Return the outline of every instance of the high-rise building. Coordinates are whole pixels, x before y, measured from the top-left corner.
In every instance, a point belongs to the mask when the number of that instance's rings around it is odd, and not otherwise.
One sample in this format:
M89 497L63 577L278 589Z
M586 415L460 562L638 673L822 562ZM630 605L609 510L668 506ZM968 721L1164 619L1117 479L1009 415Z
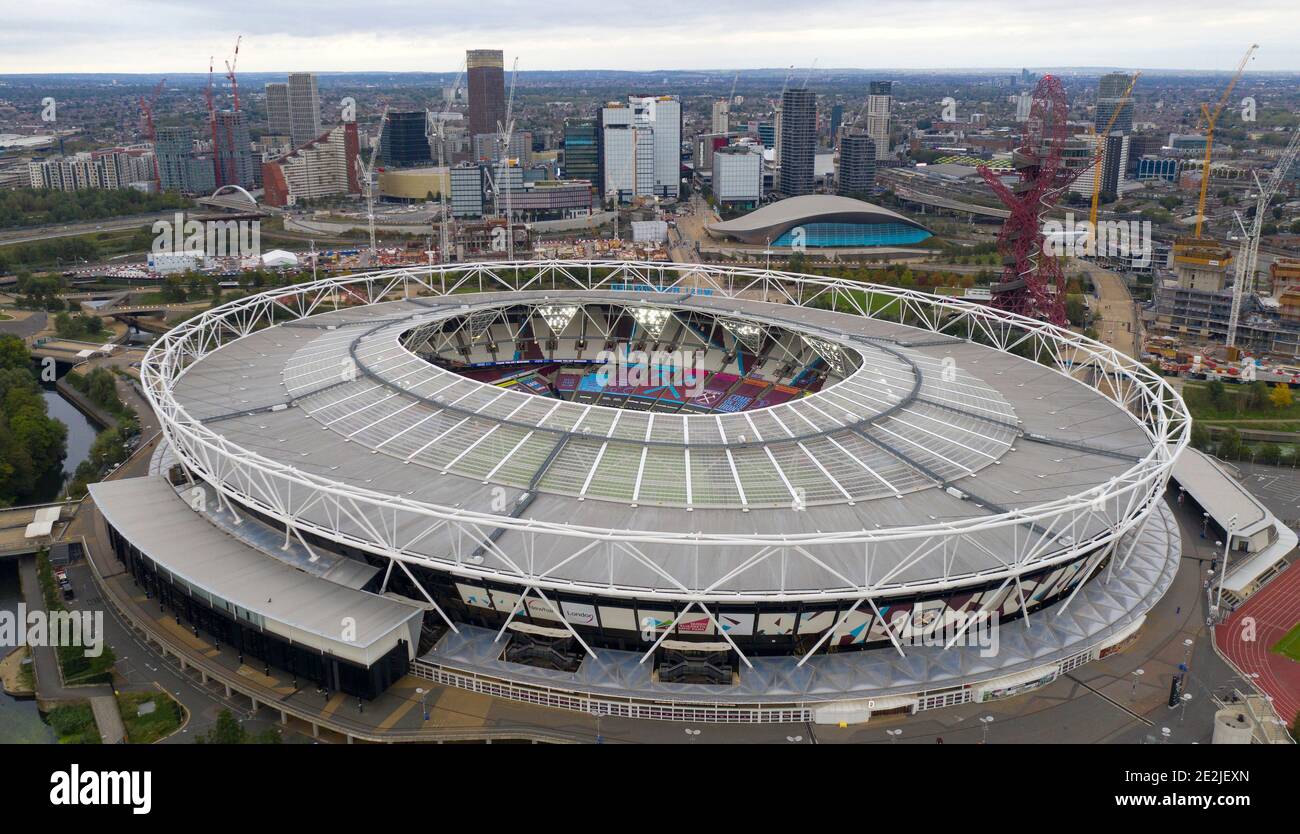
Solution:
M679 196L681 176L681 102L676 96L629 96L629 104L633 107L635 125L639 128L638 149L638 172L649 169L648 194L655 196L675 199ZM646 150L643 145L649 142L650 161L645 160Z
M497 161L502 151L502 134L495 132L473 136L472 152L474 161ZM515 131L511 136L508 144L505 149L505 157L519 161L520 165L526 166L531 163L532 133L527 131Z
M483 217L485 202L483 171L479 164L466 162L450 170L451 214L457 218Z
M316 77L314 73L290 73L288 77L289 133L293 146L298 147L314 140L322 134L319 97Z
M777 129L775 121L763 121L758 123L757 128L757 134L760 142L764 148L771 149L775 149Z
M564 178L569 179L584 179L597 184L600 167L598 153L597 130L595 120L589 119L566 120L564 127Z
M780 170L779 191L787 197L809 194L814 190L814 164L816 149L816 96L814 92L801 88L787 90L783 93L780 122Z
M242 111L220 111L216 113L216 146L214 153L217 161L215 171L217 186L234 185L250 188L256 186L247 115Z
M830 143L831 147L835 147L839 140L839 133L840 127L843 121L844 105L839 102L831 107L829 127L830 131Z
M502 50L468 50L466 63L468 82L469 114L469 136L498 132L500 125L504 125L506 104L504 81L504 60Z
M713 101L712 108L711 132L716 134L729 132L729 109L730 103L726 98Z
M424 110L416 111L388 112L381 139L380 154L385 166L399 168L425 166L431 163L432 159L430 145L426 132L427 117Z
M875 143L876 160L890 159L891 139L892 82L886 81L870 82L866 111L866 133Z
M356 122L348 122L341 125L283 156L263 164L263 180L266 204L279 207L294 205L302 201L348 193L361 194L361 184L357 175L356 160L360 149Z
M198 189L194 187L194 178L196 158L194 150L194 134L192 128L176 126L163 126L156 129L155 150L161 187L162 191L175 191L185 193L197 193Z
M291 137L291 128L289 85L285 82L272 82L265 85L268 131L269 135Z
M637 130L633 123L632 109L619 103L612 103L599 111L598 126L599 157L601 173L601 194L604 199L623 203L630 202L637 194L636 166Z
M1111 130L1126 135L1131 134L1133 129L1133 112L1131 96L1126 97L1125 93L1133 77L1128 74L1117 72L1100 76L1097 105L1095 115L1095 129L1099 132L1103 132L1113 115L1115 120Z
M762 194L762 153L758 148L747 145L734 145L717 149L714 153L712 164L712 188L715 199L720 203L740 207L757 206Z
M864 132L857 129L846 132L840 139L839 150L839 164L836 182L837 193L841 195L866 199L874 185L876 165L875 141Z
M667 96L653 97L630 96L626 105L614 102L601 109L597 126L598 158L600 166L601 193L605 199L626 203L638 197L678 198L680 191L681 152L681 112L679 99Z

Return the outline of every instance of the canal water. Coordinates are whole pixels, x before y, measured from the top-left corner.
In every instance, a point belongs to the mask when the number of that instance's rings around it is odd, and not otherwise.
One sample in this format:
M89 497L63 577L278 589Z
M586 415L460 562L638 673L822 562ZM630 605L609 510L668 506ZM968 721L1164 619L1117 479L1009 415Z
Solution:
M52 387L42 389L42 395L46 402L48 415L68 426L67 441L67 453L63 465L65 482L70 479L79 464L89 456L91 447L100 429Z
M18 700L0 692L0 744L29 743L54 743L56 739L55 732L41 719L35 700ZM18 574L18 562L13 559L0 560L0 609L16 613L18 603L22 600ZM13 648L0 645L0 657L7 655Z

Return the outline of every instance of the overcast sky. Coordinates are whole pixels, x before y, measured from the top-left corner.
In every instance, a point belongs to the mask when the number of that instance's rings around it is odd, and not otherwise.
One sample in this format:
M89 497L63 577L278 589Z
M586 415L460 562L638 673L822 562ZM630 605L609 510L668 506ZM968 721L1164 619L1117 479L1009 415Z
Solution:
M456 72L467 48L501 48L525 70L590 69L654 70L798 66L878 68L938 68L1094 66L1232 70L1252 41L1261 45L1250 70L1300 70L1300 19L1296 0L1082 0L658 0L628 4L599 0L318 0L309 3L257 0L0 0L0 74L39 72L203 72L212 54L219 69L242 33L239 69L250 72L379 70Z

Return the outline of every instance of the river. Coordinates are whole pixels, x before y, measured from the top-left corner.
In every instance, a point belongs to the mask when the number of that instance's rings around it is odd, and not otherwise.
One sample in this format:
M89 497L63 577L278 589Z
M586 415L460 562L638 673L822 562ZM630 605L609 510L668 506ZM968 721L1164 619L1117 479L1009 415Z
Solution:
M35 700L17 700L0 692L0 744L29 743L54 743L56 739L55 732L41 719ZM16 559L0 560L0 610L14 612L22 599ZM0 646L0 657L8 654L12 649L6 646Z

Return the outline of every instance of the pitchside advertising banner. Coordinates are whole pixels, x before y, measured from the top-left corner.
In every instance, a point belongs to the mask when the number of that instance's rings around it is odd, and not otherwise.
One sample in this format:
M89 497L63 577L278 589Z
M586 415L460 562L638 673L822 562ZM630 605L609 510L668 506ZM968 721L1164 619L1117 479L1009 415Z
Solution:
M61 823L99 820L131 826L227 820L261 831L276 823L305 824L327 811L372 815L435 805L442 824L474 818L482 824L480 797L499 803L505 779L514 785L513 808L527 812L529 797L551 796L550 789L581 790L602 804L628 801L614 782L592 777L592 750L570 745L344 745L212 746L181 743L152 746L61 747L57 746L8 747L1 770L8 822L29 818L55 830ZM1032 750L1013 745L938 745L927 743L889 745L890 775L852 806L877 811L903 807L914 821L969 800L971 809L1011 808L1020 820L1036 813L1059 816L1062 807L1087 815L1165 812L1161 819L1177 822L1190 818L1250 821L1252 812L1267 811L1274 823L1290 812L1294 749L1259 746L1106 746ZM781 744L746 746L746 758L765 774L799 756L798 768L858 769L868 751L853 745ZM612 767L644 765L646 750L639 745L603 745L597 756L610 758ZM745 793L728 810L731 820L773 807L770 798ZM676 811L705 801L697 790L677 795L671 781L651 780L654 791L675 795ZM677 724L665 725L667 738L689 745Z

